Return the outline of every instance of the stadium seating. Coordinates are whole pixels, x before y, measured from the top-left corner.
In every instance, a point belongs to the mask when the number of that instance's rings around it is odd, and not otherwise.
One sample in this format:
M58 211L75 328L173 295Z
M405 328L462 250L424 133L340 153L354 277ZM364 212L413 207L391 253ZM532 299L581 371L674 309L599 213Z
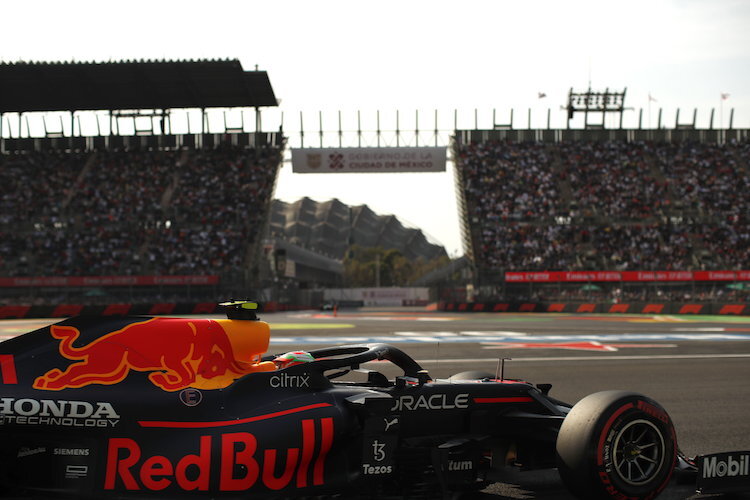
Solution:
M750 265L750 147L747 142L724 144L693 142L659 143L612 141L572 141L557 143L487 141L457 144L455 154L471 232L471 245L477 267L489 272L571 270L634 270L749 269Z
M655 142L621 140L541 142L509 142L487 139L455 143L454 155L470 255L480 277L516 271L748 270L750 263L750 142L719 143L693 141ZM213 275L248 266L263 235L281 153L281 145L258 148L223 145L213 148L99 150L95 152L11 152L0 157L0 277L166 275ZM644 299L644 289L624 287L603 292L608 299ZM725 298L745 298L748 291L720 289ZM580 290L556 289L556 297L575 298ZM659 290L660 297L683 296L686 290ZM589 299L600 292L589 290Z
M280 159L280 148L252 149L225 146L208 150L137 150L101 151L89 153L31 152L0 156L0 260L3 276L92 276L124 275L215 274L245 265L250 247L259 240L263 219L269 208L272 189Z

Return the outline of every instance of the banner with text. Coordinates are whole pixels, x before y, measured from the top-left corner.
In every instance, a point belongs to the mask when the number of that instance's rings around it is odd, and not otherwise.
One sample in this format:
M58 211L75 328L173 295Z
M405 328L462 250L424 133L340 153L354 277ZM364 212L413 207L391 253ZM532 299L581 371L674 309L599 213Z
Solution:
M342 302L360 302L365 306L399 306L410 305L422 302L426 302L429 298L429 289L424 287L388 287L374 288L367 288L328 289L324 290L324 299L329 301Z
M292 168L294 173L392 173L415 172L444 172L446 168L446 147L389 147L387 148L312 148L292 149Z
M585 282L589 281L604 282L643 282L666 281L674 282L679 281L750 281L750 271L741 270L739 271L600 271L550 272L505 272L505 281L509 283L518 282L526 283L533 282Z

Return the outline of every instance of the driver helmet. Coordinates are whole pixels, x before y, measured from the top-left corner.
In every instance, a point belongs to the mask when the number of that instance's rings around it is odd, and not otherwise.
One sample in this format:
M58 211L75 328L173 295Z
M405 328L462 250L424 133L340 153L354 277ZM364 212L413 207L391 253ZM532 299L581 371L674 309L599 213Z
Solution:
M281 369L315 360L315 358L309 353L305 351L291 351L284 354L277 356L273 361L276 365L278 369Z

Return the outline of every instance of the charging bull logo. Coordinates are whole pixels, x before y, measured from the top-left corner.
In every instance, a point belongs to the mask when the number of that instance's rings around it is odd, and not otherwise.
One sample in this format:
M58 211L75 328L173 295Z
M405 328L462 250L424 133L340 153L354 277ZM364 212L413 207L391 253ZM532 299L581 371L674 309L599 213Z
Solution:
M260 356L267 350L270 337L268 324L258 321L163 318L155 318L130 324L119 330L107 334L81 347L73 346L81 333L76 327L52 325L50 329L51 336L60 340L59 349L61 355L75 362L64 370L52 369L35 380L33 387L42 390L58 390L83 387L91 384L114 385L124 380L132 370L149 373L148 378L156 386L166 391L178 391L189 387L201 389L215 389L227 387L237 378L251 372L274 370L273 362L260 362Z

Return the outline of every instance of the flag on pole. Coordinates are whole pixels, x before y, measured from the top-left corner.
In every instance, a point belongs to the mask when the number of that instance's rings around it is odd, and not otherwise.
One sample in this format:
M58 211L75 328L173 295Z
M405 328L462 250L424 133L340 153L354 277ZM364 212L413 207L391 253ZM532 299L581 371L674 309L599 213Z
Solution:
M730 96L730 94L728 93L721 93L721 99L723 100L727 100Z
M657 99L655 99L649 92L648 98L649 102L658 102Z
M546 93L542 92L538 92L538 98L541 99L546 97Z

